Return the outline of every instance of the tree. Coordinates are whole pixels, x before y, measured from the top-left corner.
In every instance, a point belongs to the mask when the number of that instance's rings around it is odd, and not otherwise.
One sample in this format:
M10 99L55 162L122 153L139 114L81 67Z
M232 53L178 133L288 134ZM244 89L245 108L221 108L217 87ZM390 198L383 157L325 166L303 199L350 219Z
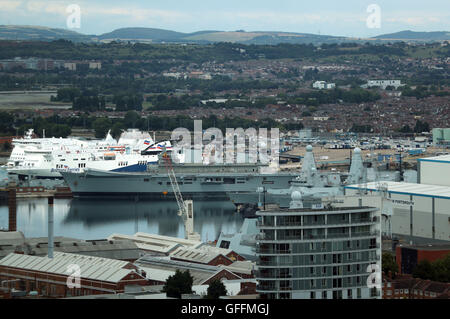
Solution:
M122 133L123 129L125 128L123 123L120 121L118 121L112 126L111 133L114 139L115 138L119 138Z
M98 138L104 138L107 132L110 128L112 124L111 120L108 118L98 118L94 121L93 126L93 127L95 131L95 137Z
M389 271L391 272L393 277L398 273L398 266L393 255L387 252L383 252L382 257L382 270L386 275L390 272Z
M414 132L416 133L429 132L430 130L429 124L426 122L425 121L423 122L419 120L417 120L414 128Z
M11 150L12 148L12 147L11 143L7 141L8 142L3 143L2 148L2 150L6 152Z
M135 111L128 111L125 116L124 119L124 123L127 128L136 128L136 124L139 119L141 118L139 114Z
M431 262L425 259L418 263L416 267L414 269L412 274L414 278L416 278L432 280L434 276L434 271Z
M162 291L166 293L168 297L178 298L180 299L182 294L191 294L192 292L193 278L190 274L189 270L182 272L180 270L176 270L175 274L167 279Z
M227 294L228 293L226 288L223 283L219 280L213 280L209 285L207 289L207 295L204 297L207 299L219 299L220 296L226 296Z
M443 258L438 259L433 262L427 260L423 260L417 264L413 271L413 277L418 278L441 282L450 282L450 254L448 254Z
M404 133L412 133L412 130L409 125L404 125L400 130L399 128L399 132Z

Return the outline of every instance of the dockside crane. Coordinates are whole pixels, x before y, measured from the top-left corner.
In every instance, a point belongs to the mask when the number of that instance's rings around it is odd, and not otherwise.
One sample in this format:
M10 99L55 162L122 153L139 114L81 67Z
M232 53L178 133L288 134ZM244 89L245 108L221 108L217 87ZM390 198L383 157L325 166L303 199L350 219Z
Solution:
M172 164L172 160L165 147L164 148L162 154L163 161L164 161L173 191L174 195L176 199L179 210L178 209L178 214L183 220L185 231L185 239L200 241L201 238L199 233L194 232L194 221L193 200L184 200L181 193Z

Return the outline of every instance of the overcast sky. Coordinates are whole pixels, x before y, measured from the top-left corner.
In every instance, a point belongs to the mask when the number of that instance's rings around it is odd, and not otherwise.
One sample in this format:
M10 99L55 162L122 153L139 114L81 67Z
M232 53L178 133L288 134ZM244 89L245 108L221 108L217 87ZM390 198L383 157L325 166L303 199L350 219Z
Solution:
M202 30L219 30L230 31L242 29L246 31L279 31L363 37L367 37L404 30L423 31L450 31L450 0L336 0L307 1L297 0L150 0L128 0L124 1L110 0L0 0L0 24L35 25L62 28L67 28L67 7L71 4L78 4L81 9L81 28L73 30L87 34L100 34L124 27L147 27L160 28L183 32L192 32ZM366 12L370 4L376 4L380 8L381 28L367 28L367 19L371 13Z

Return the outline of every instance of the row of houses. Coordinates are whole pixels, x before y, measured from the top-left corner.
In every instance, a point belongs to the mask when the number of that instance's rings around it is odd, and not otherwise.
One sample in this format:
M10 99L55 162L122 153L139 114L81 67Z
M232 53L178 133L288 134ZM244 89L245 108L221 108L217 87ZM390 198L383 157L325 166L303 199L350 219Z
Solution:
M77 69L77 65L87 65L91 69L101 69L102 65L101 62L95 61L69 61L49 59L45 58L45 59L33 57L28 58L24 58L16 57L17 58L11 59L0 60L0 70L11 70L17 68L27 69L32 70L44 70L44 71L62 68L72 71L74 71Z
M414 278L410 276L401 276L394 279L386 276L383 280L383 299L450 299L450 283L445 283L419 279L420 278Z

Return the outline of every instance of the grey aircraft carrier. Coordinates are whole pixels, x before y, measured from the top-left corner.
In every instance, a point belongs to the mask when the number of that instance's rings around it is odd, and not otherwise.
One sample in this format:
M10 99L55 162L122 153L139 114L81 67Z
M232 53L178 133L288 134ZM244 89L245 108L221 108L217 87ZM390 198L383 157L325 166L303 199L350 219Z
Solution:
M227 193L234 192L253 192L259 187L270 186L271 189L282 189L289 188L291 182L298 176L299 172L263 172L268 169L268 165L244 163L240 164L213 164L209 165L186 163L172 165L183 197L189 198L214 199L229 199ZM87 170L81 173L71 172L60 172L73 193L74 197L101 197L128 198L133 197L159 199L170 199L174 197L171 184L165 164L149 165L146 172L116 172L97 170Z

